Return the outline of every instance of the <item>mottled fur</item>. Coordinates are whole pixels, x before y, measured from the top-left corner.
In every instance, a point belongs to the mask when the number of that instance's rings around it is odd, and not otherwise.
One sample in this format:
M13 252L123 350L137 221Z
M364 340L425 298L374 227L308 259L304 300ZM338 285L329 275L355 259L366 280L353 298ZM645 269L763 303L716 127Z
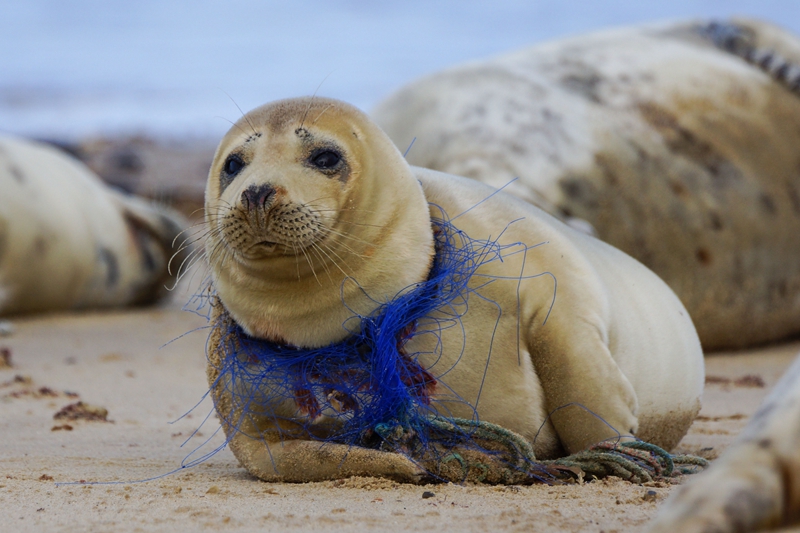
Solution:
M167 265L172 253L173 241L185 224L184 219L168 209L154 206L143 200L116 192L103 184L100 179L80 162L50 146L9 137L0 137L0 288L0 315L61 310L119 306L152 303L166 294L165 286L169 277Z
M402 149L417 137L407 159L412 164L474 178L498 187L514 180L507 190L570 222L587 221L601 239L635 257L663 278L688 308L706 350L742 347L776 340L800 332L800 147L800 99L796 92L800 61L800 39L784 30L753 20L713 26L701 22L669 23L618 29L546 43L485 61L455 67L414 82L386 99L373 111L377 122Z

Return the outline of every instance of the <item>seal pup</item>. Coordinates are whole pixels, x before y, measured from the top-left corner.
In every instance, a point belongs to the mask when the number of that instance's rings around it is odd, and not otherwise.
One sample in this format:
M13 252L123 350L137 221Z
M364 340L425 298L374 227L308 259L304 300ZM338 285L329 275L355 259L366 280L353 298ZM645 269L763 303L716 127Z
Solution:
M765 531L779 527L800 524L800 356L786 372L734 443L706 471L671 495L647 530L648 533L664 533L678 531L685 533L699 533L711 531L724 533Z
M214 292L222 304L213 309L212 323L225 309L247 334L276 343L307 348L322 347L349 337L344 323L355 314L366 315L410 286L427 279L434 253L432 218L444 212L471 238L520 247L502 260L482 265L468 284L473 291L459 327L444 328L436 335L412 335L405 347L438 382L430 403L445 416L473 417L505 427L531 441L538 459L579 451L602 440L631 434L670 449L682 438L699 409L704 376L702 353L692 322L675 294L651 271L627 255L598 240L574 230L530 204L475 181L409 166L388 137L362 112L343 102L321 98L301 98L273 102L245 114L222 139L210 169L206 195L207 253ZM270 406L243 405L239 397L258 397L260 391L233 393L221 369L218 347L222 328L216 328L208 343L208 380L232 451L247 470L264 480L309 481L354 475L388 476L414 482L423 472L402 454L292 437L292 428L268 413L271 409L297 412L299 406L287 399Z
M688 308L706 350L739 348L777 340L800 332L800 155L796 148L800 143L800 38L786 31L757 21L664 23L611 30L556 41L442 71L407 85L378 105L371 114L403 151L416 138L407 158L411 164L473 178L497 187L517 179L505 189L572 223L586 221L599 238L632 255L662 277Z
M12 137L0 137L0 249L0 315L147 304L155 302L167 294L168 262L172 254L173 241L186 224L183 217L170 210L118 192L108 187L83 164L51 146Z

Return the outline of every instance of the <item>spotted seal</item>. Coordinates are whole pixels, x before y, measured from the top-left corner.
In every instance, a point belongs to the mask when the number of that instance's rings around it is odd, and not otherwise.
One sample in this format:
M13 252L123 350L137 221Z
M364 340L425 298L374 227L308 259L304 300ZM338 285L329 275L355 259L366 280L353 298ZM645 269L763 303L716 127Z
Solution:
M152 205L141 199L112 190L80 162L51 146L14 137L0 137L0 254L0 315L147 304L164 296L169 275L167 265L173 253L173 241L186 224L184 218L168 209Z
M632 255L661 276L687 306L706 350L742 347L774 341L800 332L800 154L796 148L800 143L800 38L770 24L741 20L729 22L666 23L609 30L547 43L494 58L455 67L413 82L381 102L371 114L402 150L417 138L407 157L411 164L474 178L498 187L516 179L507 190L574 224L591 229L603 240Z

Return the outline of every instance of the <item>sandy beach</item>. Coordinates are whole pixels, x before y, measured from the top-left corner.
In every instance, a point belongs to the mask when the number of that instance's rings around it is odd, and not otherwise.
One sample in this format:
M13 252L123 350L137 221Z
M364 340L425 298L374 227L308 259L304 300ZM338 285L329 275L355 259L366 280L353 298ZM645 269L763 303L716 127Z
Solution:
M0 531L297 531L576 531L618 532L639 531L675 486L661 482L641 486L614 479L577 485L509 487L442 485L415 486L368 478L305 484L262 483L246 474L226 448L191 467L181 469L181 461L199 459L223 442L209 399L205 399L205 319L180 308L189 295L180 290L160 308L92 313L68 314L14 319L12 334L0 338L0 348L10 353L11 366L0 369L0 505L4 511ZM713 354L707 357L707 382L702 411L678 450L714 458L729 444L800 349L799 341L743 352ZM54 418L63 408L81 401L87 406L107 409L106 421Z

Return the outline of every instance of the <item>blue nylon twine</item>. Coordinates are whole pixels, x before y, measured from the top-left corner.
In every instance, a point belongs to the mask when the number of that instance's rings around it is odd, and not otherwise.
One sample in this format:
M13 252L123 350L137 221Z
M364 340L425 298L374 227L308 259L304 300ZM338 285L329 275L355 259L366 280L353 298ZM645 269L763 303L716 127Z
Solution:
M410 338L421 335L437 335L434 357L441 354L440 332L447 327L459 327L471 293L478 289L469 287L470 281L482 265L503 259L505 250L522 244L500 245L497 239L477 240L455 227L442 210L442 217L432 219L436 255L427 280L406 288L366 316L355 314L342 325L351 334L343 341L319 348L311 349L281 344L248 336L225 311L214 328L228 328L216 349L222 360L219 377L213 388L226 387L241 417L254 415L275 420L275 427L293 427L292 438L303 438L360 446L379 447L389 439L396 449L399 432L414 438L415 446L424 445L435 434L439 435L431 421L441 416L431 404L431 396L438 380L419 363L420 353L406 353L406 345ZM452 445L470 439L468 429L445 437ZM242 419L225 421L238 430ZM324 420L325 432L320 432L315 423Z

